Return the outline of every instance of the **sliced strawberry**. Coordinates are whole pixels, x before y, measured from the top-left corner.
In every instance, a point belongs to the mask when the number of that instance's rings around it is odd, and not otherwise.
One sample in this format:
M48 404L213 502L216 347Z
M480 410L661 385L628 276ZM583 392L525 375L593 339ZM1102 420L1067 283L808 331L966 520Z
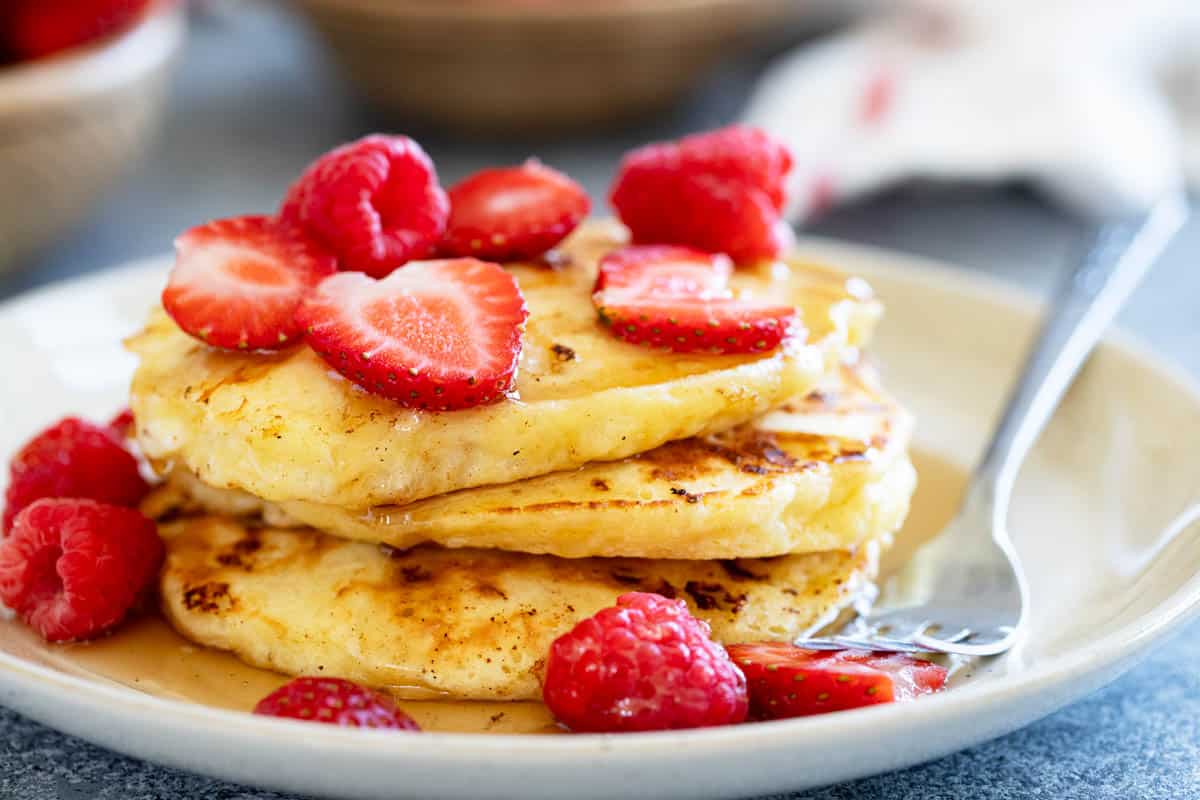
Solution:
M747 353L767 351L777 347L790 330L796 312L791 306L733 297L727 286L732 267L727 256L712 255L682 247L660 246L633 246L614 251L602 259L593 300L604 323L610 325L614 335L630 343L665 348L678 352Z
M304 301L297 315L311 347L339 372L368 391L393 399L407 407L440 410L460 409L497 401L511 388L520 351L522 328L528 314L523 296L513 277L498 265L469 258L411 262L380 281L360 273L346 272L327 278Z
M727 283L734 269L729 257L702 252L686 247L666 245L626 246L607 254L601 259L595 291L625 290L635 297L660 296L682 296L705 299L731 296Z
M601 298L599 305L602 318L617 337L634 344L665 348L678 352L707 352L715 354L733 354L765 352L776 348L788 333L795 311L792 307L768 305L751 301L725 300L698 300L678 298L624 305L608 304Z
M512 260L536 257L555 246L579 224L589 211L590 202L584 190L570 177L530 159L522 166L486 169L474 174L450 189L451 216L441 249L449 255L470 256L498 260Z
M247 216L214 221L185 232L176 241L177 258L161 300L165 309L185 332L213 346L229 349L276 349L291 343L302 331L293 317L305 293L337 269L337 261L298 227L268 216Z
M871 652L860 650L815 651L780 643L732 644L727 649L732 659L742 670L748 681L752 716L769 719L803 716L909 699L940 690L946 684L947 670L942 666L904 654Z

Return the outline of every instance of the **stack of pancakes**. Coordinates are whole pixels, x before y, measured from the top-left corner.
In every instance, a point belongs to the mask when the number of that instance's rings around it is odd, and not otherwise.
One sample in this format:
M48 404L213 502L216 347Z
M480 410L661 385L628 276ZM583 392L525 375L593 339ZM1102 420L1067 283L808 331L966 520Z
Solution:
M766 264L738 271L733 290L794 303L804 332L777 352L737 356L669 353L620 342L599 324L590 296L599 257L625 242L619 226L594 222L575 233L548 263L511 265L530 309L514 395L493 406L439 413L411 410L369 394L338 376L306 347L275 354L218 352L187 336L160 310L129 344L141 360L131 388L138 443L166 481L147 503L168 544L160 591L168 619L186 637L283 673L335 675L417 698L512 700L539 698L541 665L553 639L628 591L652 591L684 600L722 642L794 639L828 622L871 585L879 549L904 520L916 479L907 452L912 423L858 356L882 310L864 283L813 264Z

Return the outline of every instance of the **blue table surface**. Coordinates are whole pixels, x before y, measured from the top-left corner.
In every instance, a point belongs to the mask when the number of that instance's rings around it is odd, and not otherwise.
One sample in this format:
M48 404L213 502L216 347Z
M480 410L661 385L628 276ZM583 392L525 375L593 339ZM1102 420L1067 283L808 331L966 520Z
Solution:
M174 234L206 218L271 209L302 164L332 145L376 129L398 129L359 106L304 27L278 9L247 4L242 10L196 24L180 68L165 133L140 168L113 191L82 229L0 283L0 299L38 285L166 251ZM815 800L939 798L1200 798L1200 624L1192 624L1109 687L1021 731L910 770L790 796ZM834 213L813 227L812 232L936 257L1043 292L1078 242L1083 225L1018 188L907 187ZM145 800L152 798L210 798L214 800L277 800L285 796L218 782L129 759L65 736L0 708L0 799ZM501 142L420 134L447 183L488 164L515 162L532 153L580 178L599 203L620 152L647 140L718 125L735 118L767 56L731 59L676 110L628 130L542 141ZM1200 376L1200 224L1194 223L1179 238L1123 314L1120 324Z

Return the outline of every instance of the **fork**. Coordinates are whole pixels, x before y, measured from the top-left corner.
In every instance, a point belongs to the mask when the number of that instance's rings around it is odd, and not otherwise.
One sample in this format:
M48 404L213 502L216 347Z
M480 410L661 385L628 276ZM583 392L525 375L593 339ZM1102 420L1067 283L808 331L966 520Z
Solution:
M940 653L973 656L998 655L1011 647L1021 633L1028 604L1028 586L1007 530L1007 513L1015 481L1022 462L1105 329L1188 216L1187 200L1182 192L1167 193L1144 215L1100 226L1081 260L1065 275L985 453L971 477L957 516L934 538L922 546L884 589L884 602L860 615L834 636L797 640L798 646L815 649L859 648L882 651Z

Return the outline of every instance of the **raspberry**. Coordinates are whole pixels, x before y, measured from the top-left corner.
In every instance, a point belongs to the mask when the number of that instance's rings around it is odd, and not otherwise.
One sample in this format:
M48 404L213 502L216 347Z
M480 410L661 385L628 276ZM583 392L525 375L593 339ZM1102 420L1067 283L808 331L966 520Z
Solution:
M18 512L35 500L46 497L79 497L124 506L136 506L150 489L140 474L137 461L122 445L120 438L109 428L97 426L76 418L65 418L30 441L16 454L10 464L10 482L5 494L6 504L2 520L4 533L8 533Z
M164 558L164 549L153 522L136 510L80 499L41 499L28 506L17 516L10 534L0 545L0 599L48 641L57 642L91 638L106 631L120 622L155 576Z
M623 732L715 726L742 722L747 717L748 703L745 678L723 649L711 640L709 625L691 616L684 602L648 593L628 593L618 598L617 605L600 611L554 641L549 655L543 693L545 702L558 720L574 731Z
M791 169L793 160L787 148L760 129L738 124L721 129L685 137L679 141L680 167L684 172L709 175L724 181L746 183L760 189L766 193L776 211L781 213L786 201L786 178Z
M712 252L723 252L741 262L777 256L787 244L786 232L779 214L784 202L784 182L792 161L785 148L757 129L734 127L686 138L677 143L656 143L637 149L624 157L609 199L637 243L681 244Z
M449 214L449 200L438 182L434 165L422 148L409 137L375 134L334 149L311 164L287 192L280 214L286 220L298 223L339 257L341 268L383 277L408 261L431 255L445 231Z
M337 725L347 727L420 731L419 726L406 714L395 705L391 698L343 679L329 678L300 677L291 681L265 697L257 703L254 709L255 714Z

